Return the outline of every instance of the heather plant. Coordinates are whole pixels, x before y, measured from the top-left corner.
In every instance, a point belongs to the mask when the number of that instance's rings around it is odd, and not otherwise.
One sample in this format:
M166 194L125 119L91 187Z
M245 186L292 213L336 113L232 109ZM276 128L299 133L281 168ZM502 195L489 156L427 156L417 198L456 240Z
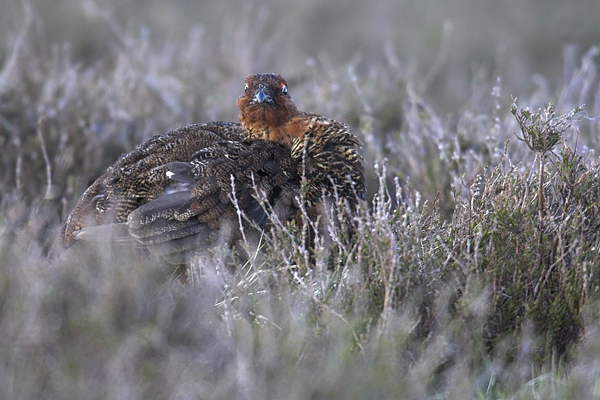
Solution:
M532 166L520 172L510 161L509 155L486 177L481 177L469 187L469 197L458 202L453 219L453 229L460 229L451 236L461 245L453 246L460 261L470 271L469 275L480 276L490 289L490 319L485 333L486 341L493 343L504 334L517 334L522 324L532 323L532 329L541 337L535 352L542 359L552 356L552 352L564 353L582 334L580 309L596 286L589 278L597 275L598 258L589 249L598 247L596 198L598 187L597 179L598 167L597 163L587 163L565 143L562 136L573 118L580 112L580 107L557 118L551 106L534 114L528 110L519 110L514 103L511 109L522 129L522 138L530 149L536 153L539 165L536 175ZM558 154L551 151L560 141L563 146Z

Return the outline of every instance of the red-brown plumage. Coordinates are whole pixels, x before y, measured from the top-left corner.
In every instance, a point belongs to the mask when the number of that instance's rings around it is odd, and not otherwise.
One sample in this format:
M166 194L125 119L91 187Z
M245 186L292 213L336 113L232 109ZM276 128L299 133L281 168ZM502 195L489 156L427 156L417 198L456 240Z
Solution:
M244 94L237 99L237 106L240 111L239 120L247 130L247 137L263 139L290 146L294 137L303 137L300 129L290 129L289 124L293 118L304 114L297 109L291 97L287 92L287 81L279 75L273 74L255 74L247 76ZM263 98L259 97L259 93L263 93Z

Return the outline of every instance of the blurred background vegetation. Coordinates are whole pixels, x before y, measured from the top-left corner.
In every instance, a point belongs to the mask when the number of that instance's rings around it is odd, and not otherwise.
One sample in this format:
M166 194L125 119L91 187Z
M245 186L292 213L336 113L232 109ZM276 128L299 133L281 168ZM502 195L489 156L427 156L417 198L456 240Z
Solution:
M30 0L34 20L34 29L39 39L38 45L49 52L48 45L68 43L76 61L86 64L99 62L110 63L119 53L120 29L139 35L149 35L154 46L164 46L193 37L210 43L208 48L236 46L230 41L243 34L255 39L247 65L222 65L232 72L232 82L239 82L249 71L277 71L287 76L299 74L317 60L334 67L354 63L359 70L368 71L369 67L386 58L385 51L392 51L407 70L426 71L423 91L440 107L442 114L467 101L474 76L483 73L487 79L501 78L506 92L516 97L528 96L540 85L547 85L556 93L573 73L582 54L600 40L597 0L452 0L448 1L430 0L328 1L310 0L301 2L285 0L244 1L142 0L117 1L71 0ZM0 49L6 56L7 45L24 24L23 4L16 0L1 0Z

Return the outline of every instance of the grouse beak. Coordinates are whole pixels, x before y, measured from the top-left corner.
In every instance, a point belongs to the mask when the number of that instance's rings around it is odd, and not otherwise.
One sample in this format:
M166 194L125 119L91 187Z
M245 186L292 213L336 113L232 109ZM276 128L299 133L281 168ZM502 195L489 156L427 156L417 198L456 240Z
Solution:
M267 94L264 89L265 88L260 88L260 89L257 94L256 92L255 98L254 98L256 102L261 103L265 102L268 103L272 103L273 101L272 97Z

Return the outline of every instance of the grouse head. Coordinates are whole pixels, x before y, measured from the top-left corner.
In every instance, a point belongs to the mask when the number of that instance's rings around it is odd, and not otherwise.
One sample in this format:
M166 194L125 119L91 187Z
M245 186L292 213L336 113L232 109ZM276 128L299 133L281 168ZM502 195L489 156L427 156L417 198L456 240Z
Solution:
M238 98L237 103L240 113L239 119L247 131L246 137L266 139L281 143L290 144L286 126L291 119L299 113L288 91L287 81L282 76L275 74L254 74L248 76L245 81L245 90L243 95Z

